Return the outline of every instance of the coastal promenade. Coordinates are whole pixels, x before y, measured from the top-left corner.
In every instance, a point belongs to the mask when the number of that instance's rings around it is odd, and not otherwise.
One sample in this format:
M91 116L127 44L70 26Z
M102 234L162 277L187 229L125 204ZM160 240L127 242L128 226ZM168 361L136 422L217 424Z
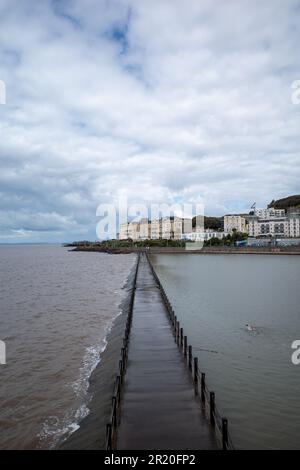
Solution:
M215 428L215 408L211 409L211 418L213 422L209 419L205 409L205 389L202 390L204 408L195 388L195 370L193 375L191 371L191 346L187 355L186 336L184 349L182 330L175 330L175 336L170 322L169 313L161 289L145 254L141 254L137 272L131 324L126 363L124 375L121 379L122 389L118 399L119 403L118 410L113 421L117 427L115 441L112 447L119 450L140 449L170 449L218 449ZM176 321L177 328L180 323Z
M91 243L92 244L76 246L72 244L67 246L73 247L73 251L96 252L103 252L113 254L140 253L157 254L197 254L201 255L210 254L219 254L223 255L226 254L230 255L241 254L258 255L256 254L265 255L300 255L300 246L274 247L242 247L220 246L204 247L201 249L196 249L189 250L183 247L152 246L148 248L144 247L106 247Z

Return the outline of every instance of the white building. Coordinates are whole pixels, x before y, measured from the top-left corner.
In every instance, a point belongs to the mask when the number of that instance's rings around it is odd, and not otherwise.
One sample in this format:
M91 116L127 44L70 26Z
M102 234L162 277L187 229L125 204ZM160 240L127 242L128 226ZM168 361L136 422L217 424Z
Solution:
M232 234L234 231L239 232L245 233L249 230L247 230L247 225L246 218L240 215L229 214L224 216L224 232L227 234Z
M255 216L249 219L249 237L270 236L280 236L289 237L289 223L286 217L261 218L255 217Z
M151 235L151 227L150 222L149 220L144 218L145 219L141 219L139 225L139 239L144 240L150 239Z
M161 238L162 230L162 224L161 220L157 219L150 221L150 238L153 239L159 239Z
M165 217L161 219L155 219L151 221L147 219L142 219L138 222L131 222L120 225L120 232L119 239L126 239L130 238L135 241L137 240L156 239L171 239L180 240L183 233L192 231L192 219L185 219L178 217Z
M207 229L208 230L200 231L196 231L188 233L182 235L182 239L186 240L197 241L202 241L202 242L215 238L221 239L227 235L225 232L217 232Z
M128 239L128 223L122 223L124 224L120 224L120 228L119 239L122 240Z
M260 218L266 219L276 217L285 217L285 210L283 209L268 208L266 209L256 209L254 215Z
M140 235L139 224L139 222L129 222L128 225L128 238L129 238L135 241L139 239Z
M300 216L296 217L290 216L292 217L288 217L289 231L289 237L294 238L300 238Z
M284 209L277 209L271 208L269 209L263 209L257 210L253 216L249 216L249 237L264 237L295 238L300 237L300 215L298 210L289 210L286 216Z

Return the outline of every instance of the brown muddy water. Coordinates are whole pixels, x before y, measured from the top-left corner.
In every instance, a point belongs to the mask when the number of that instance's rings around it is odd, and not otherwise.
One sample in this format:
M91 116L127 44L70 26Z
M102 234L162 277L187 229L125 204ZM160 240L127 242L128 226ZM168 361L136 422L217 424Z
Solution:
M28 449L51 448L78 429L80 421L89 414L89 404L92 398L89 387L89 378L99 362L107 343L106 339L116 318L121 312L121 305L127 294L125 284L136 258L134 254L114 256L100 253L69 252L66 248L55 246L0 246L0 339L5 341L7 353L6 365L0 365L0 449Z

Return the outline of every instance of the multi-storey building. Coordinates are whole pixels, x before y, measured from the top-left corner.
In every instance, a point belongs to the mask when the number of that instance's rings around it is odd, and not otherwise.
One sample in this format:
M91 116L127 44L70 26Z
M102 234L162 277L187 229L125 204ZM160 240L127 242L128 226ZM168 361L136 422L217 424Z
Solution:
M249 236L255 236L253 237L264 236L271 236L269 235L275 236L275 235L289 237L289 225L288 221L286 217L260 218L254 216L249 219Z
M122 223L124 224L120 224L120 228L119 237L120 240L124 240L129 238L128 233L128 223Z
M150 239L151 235L151 228L150 221L146 218L140 220L139 233L139 237L141 240L145 240Z
M163 217L161 221L161 230L162 228L161 234L161 238L164 239L169 239L174 238L174 225L173 220L169 217Z
M129 222L128 227L128 238L129 238L133 240L138 240L140 236L140 229L139 222Z
M249 237L270 237L289 238L287 237L295 238L300 237L300 211L292 208L288 210L286 214L284 209L278 209L271 208L267 209L261 209L255 211L254 215L249 216Z
M294 238L300 238L300 216L296 217L290 216L292 217L288 217L289 229L289 237Z
M238 215L230 214L224 216L224 232L227 234L231 234L235 231L244 233L248 231L246 218L244 216Z
M153 239L160 239L162 234L162 223L161 219L155 219L150 222L150 238Z
M285 210L283 209L277 209L270 207L272 208L260 209L256 209L254 215L260 218L266 219L276 217L285 217Z
M155 219L151 221L147 219L142 219L138 222L131 222L120 225L120 232L119 239L126 239L130 238L134 240L159 239L175 239L180 240L184 232L192 232L192 219L183 219L179 217L165 217L161 219Z

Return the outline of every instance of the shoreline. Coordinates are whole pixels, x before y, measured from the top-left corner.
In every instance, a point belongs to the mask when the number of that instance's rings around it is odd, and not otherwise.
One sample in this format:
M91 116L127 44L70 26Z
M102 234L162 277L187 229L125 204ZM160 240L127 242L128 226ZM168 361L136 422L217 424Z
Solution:
M128 313L130 298L130 291L133 281L135 269L136 261L135 261L129 273L123 288L126 292L123 300L120 305L121 312L115 318L106 337L106 346L100 356L100 360L89 378L89 382L88 393L91 397L87 406L90 412L78 423L79 427L66 438L59 441L54 449L63 450L98 450L105 449L106 441L106 423L108 422L111 411L111 397L119 362L120 350L122 346L122 340Z
M204 254L249 254L272 255L300 255L300 246L278 247L204 247L201 249L190 250L179 247L151 247L147 248L143 247L141 248L137 247L109 248L89 245L91 246L77 246L70 250L71 251L98 252L112 254L126 254L144 252L151 254Z

